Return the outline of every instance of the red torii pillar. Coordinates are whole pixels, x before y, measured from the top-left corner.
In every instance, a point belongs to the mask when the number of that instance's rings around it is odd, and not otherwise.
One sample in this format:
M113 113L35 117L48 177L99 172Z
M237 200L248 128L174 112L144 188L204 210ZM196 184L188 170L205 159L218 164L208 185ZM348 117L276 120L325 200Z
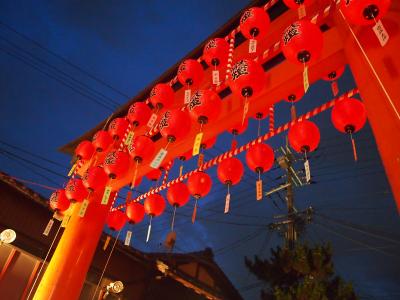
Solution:
M368 117L383 164L399 211L400 211L400 35L399 31L400 23L400 1L393 1L390 10L382 21L390 37L388 43L382 48L371 26L352 26L345 21L338 8L334 19L336 26L343 36L344 50L367 111Z

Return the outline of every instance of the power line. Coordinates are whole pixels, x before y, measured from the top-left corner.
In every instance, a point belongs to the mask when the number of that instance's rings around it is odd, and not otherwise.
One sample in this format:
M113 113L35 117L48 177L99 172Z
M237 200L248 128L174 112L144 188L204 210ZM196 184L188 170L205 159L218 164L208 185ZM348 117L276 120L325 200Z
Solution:
M0 20L0 24L12 32L13 32L24 39L29 41L41 49L55 57L59 59L71 67L79 71L87 76L93 80L107 87L115 92L120 95L127 98L129 100L130 96L120 90L105 82L104 80L100 79L82 68L76 64L73 63L55 52L44 46L35 40L20 32L11 26L7 24Z
M113 105L119 106L119 103L115 101L109 97L98 91L89 86L81 81L76 79L67 73L60 69L52 65L46 61L34 55L28 51L22 48L8 39L2 36L0 36L0 40L4 41L20 52L25 54L25 55L31 57L28 59L30 59L39 63L54 71L55 73L59 75L64 76L64 78L71 80L72 84L77 84L79 87L87 90L87 92L99 95L109 102L108 104ZM103 99L102 101L106 103Z
M53 79L57 81L61 84L67 87L68 87L82 96L98 104L111 111L114 111L114 108L107 105L97 99L92 97L92 96L85 94L81 91L64 80L57 77L35 65L24 58L20 56L19 56L11 51L0 47L0 50L30 66L48 77Z

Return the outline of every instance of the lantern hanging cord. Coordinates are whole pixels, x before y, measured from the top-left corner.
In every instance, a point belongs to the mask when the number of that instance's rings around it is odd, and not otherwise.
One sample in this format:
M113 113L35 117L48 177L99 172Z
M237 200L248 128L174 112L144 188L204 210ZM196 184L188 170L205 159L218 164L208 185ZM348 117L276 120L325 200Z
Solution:
M107 258L106 264L105 265L103 269L99 280L95 290L91 299L92 300L94 300L98 289L104 276L106 269L108 266L109 262L114 250L118 240L120 234L122 230L123 229L119 230L114 242L111 250Z
M340 8L339 11L343 19L356 42L362 53L369 66L377 80L387 98L388 99L390 104L398 119L400 120L400 114L395 105L394 102L390 96L379 76L371 62L363 47L358 39L356 35L347 21L342 12Z
M177 206L178 205L174 204L174 208L173 213L171 227L171 232L175 231L174 230L174 226L176 213Z
M40 268L32 285L28 295L26 299L29 300L30 297L40 276L43 269L51 251L56 240L58 236L61 229L61 222L54 237L52 241L44 259Z
M309 119L327 110L334 106L337 102L354 95L360 93L357 87L317 107L303 115L294 120L283 125L270 132L263 135L238 148L230 150L218 156L213 159L206 162L196 169L189 172L170 181L163 185L145 193L130 202L138 202L153 194L158 193L163 190L173 185L189 178L193 174L197 172L206 170L218 164L225 159L230 158L239 154L249 149L253 146L269 139L287 130L296 123L305 120ZM122 204L112 210L121 209L126 205Z

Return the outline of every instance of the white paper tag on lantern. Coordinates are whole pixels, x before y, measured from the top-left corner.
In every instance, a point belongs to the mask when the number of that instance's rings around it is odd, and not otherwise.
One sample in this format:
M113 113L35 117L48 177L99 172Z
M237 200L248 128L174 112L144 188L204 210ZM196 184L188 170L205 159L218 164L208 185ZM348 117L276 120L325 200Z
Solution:
M300 20L304 18L306 15L306 10L305 5L300 5L298 9L298 16Z
M87 209L89 205L89 202L86 198L82 203L80 209L78 213L78 216L82 218L85 216Z
M200 148L203 136L203 132L200 132L196 135L193 146L192 155L195 156L199 154L200 150Z
M148 124L147 122L147 126L150 128L154 128L153 127L157 119L157 114L153 113L149 119Z
M131 236L132 238L132 232L128 230L126 234L126 235L124 243L125 246L130 246Z
M73 173L76 168L77 164L78 163L74 163L74 164L70 170L68 174L68 177L70 177Z
M70 215L64 215L61 225L62 228L65 228L68 224L69 221L71 217Z
M307 159L304 164L306 178L306 182L309 183L311 179L310 167L309 162Z
M308 91L309 87L309 82L308 71L308 67L306 66L304 67L303 76L303 80L304 92L306 93Z
M257 180L256 185L256 199L257 201L262 200L263 197L262 192L263 191L262 184L262 180L260 179L261 180Z
M384 47L387 43L389 39L389 35L380 19L373 27L373 30L379 41L382 47Z
M149 240L150 236L152 227L151 222L148 227L146 238L146 244Z
M107 236L103 246L103 251L106 251L107 248L111 239L111 237L109 236Z
M54 223L54 220L52 219L50 219L43 233L44 236L48 236Z
M106 186L101 202L102 205L107 205L108 203L109 198L111 194L112 188L111 186Z
M257 49L257 40L255 39L250 39L249 42L249 53L256 53Z
M219 70L213 70L212 73L212 80L213 84L218 85L220 81L219 78Z
M128 146L129 145L132 143L132 140L134 136L134 131L130 131L127 136L125 140L124 144Z
M334 98L335 97L337 96L339 92L338 85L337 81L332 81L331 83L331 87Z
M230 194L229 192L226 196L225 202L225 206L224 211L225 214L229 212L230 206Z
M190 102L191 94L191 89L187 89L186 91L185 89L184 99L184 103L187 104Z
M168 151L163 148L161 148L151 163L150 166L155 169L159 167L163 161L166 156L168 152Z

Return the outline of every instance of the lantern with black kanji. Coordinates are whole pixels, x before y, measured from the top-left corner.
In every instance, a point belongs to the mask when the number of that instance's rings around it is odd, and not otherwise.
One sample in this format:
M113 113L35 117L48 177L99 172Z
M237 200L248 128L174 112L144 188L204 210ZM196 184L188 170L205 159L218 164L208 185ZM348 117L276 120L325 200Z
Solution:
M179 81L185 88L184 103L186 104L190 101L191 95L191 86L198 86L202 80L204 75L204 71L202 65L196 60L192 59L188 59L183 62L179 65L177 77Z
M233 93L246 99L243 107L242 124L245 121L249 107L249 99L254 98L260 94L263 89L265 85L265 81L266 77L262 66L258 63L252 60L242 59L233 65L231 71L231 75L229 85Z
M226 67L228 59L229 49L229 44L225 39L221 38L214 38L209 41L205 46L203 52L203 58L207 64L209 66L213 68L212 75L212 80L213 84L220 84L220 69Z
M358 159L355 142L353 134L360 130L365 124L367 119L367 113L364 105L361 101L351 98L346 97L342 100L338 101L333 108L331 114L331 119L333 124L336 129L342 132L350 135L351 140L353 148L354 160L357 161Z
M232 157L224 160L219 163L217 169L217 174L218 178L223 184L227 185L227 193L225 202L225 206L224 213L228 213L230 208L230 197L231 199L230 190L231 186L235 185L239 183L244 173L244 169L243 165L240 160L234 157Z
M150 97L149 98L152 105L156 108L157 112L163 108L168 109L172 107L174 102L174 92L172 88L169 84L165 83L157 83L152 89L150 93Z
M108 177L103 168L99 166L93 166L95 167L90 167L84 174L82 178L82 182L84 186L88 189L89 193L103 189L107 183L108 179Z
M88 192L83 184L81 179L75 178L71 178L68 182L65 187L65 194L66 196L72 203L77 202L83 202L86 197L88 196Z
M129 124L128 120L127 120L124 118L114 118L109 125L108 130L108 131L112 137L115 141L122 141L122 140L127 132L127 131Z
M168 144L176 141L185 138L190 131L191 127L191 119L187 111L183 111L179 109L173 109L165 112L162 117L159 123L159 128L160 132L163 137L167 138Z
M103 130L99 130L93 137L92 143L95 148L97 152L102 152L107 150L112 143L113 141L113 139L108 131Z
M195 203L193 212L192 217L192 223L194 223L196 218L197 212L198 200L203 197L207 195L210 191L212 186L212 182L211 178L207 173L200 171L194 173L190 175L187 181L187 186L190 193L195 199Z
M92 157L95 152L95 149L92 143L93 142L87 141L89 140L85 140L81 142L80 142L76 148L74 153L78 160L84 159L82 160L88 160Z
M203 125L214 122L218 117L220 113L221 109L221 100L218 94L211 90L197 90L193 95L188 105L189 113L193 120L199 123L200 125L199 133L196 135L193 147L193 156L199 154L203 135Z
M165 199L159 194L151 194L145 199L144 204L145 213L149 215L150 216L150 220L147 233L146 242L148 242L150 237L151 230L152 224L152 218L155 217L159 216L164 212L166 205Z
M281 48L284 55L290 62L301 64L304 66L303 77L303 81L304 91L306 92L309 86L308 71L308 65L316 61L320 57L323 46L323 35L318 26L307 20L304 19L293 23L286 28L283 34L281 42Z
M109 178L114 179L122 177L128 172L130 164L130 159L129 154L123 151L111 150L113 151L108 152L104 160L104 170L109 177Z
M243 14L240 20L240 28L241 32L249 41L249 53L255 53L257 50L257 42L265 38L268 32L270 24L270 19L268 14L263 8L259 7L253 7L246 10Z
M136 102L130 106L127 114L127 118L129 121L131 126L133 126L129 134L129 138L127 138L128 142L125 144L129 144L133 137L136 128L138 128L147 124L150 118L151 114L151 110L149 106L144 102Z
M59 189L52 193L49 200L49 205L51 209L57 212L63 212L67 210L70 206L70 202L66 195L65 190L63 189Z

